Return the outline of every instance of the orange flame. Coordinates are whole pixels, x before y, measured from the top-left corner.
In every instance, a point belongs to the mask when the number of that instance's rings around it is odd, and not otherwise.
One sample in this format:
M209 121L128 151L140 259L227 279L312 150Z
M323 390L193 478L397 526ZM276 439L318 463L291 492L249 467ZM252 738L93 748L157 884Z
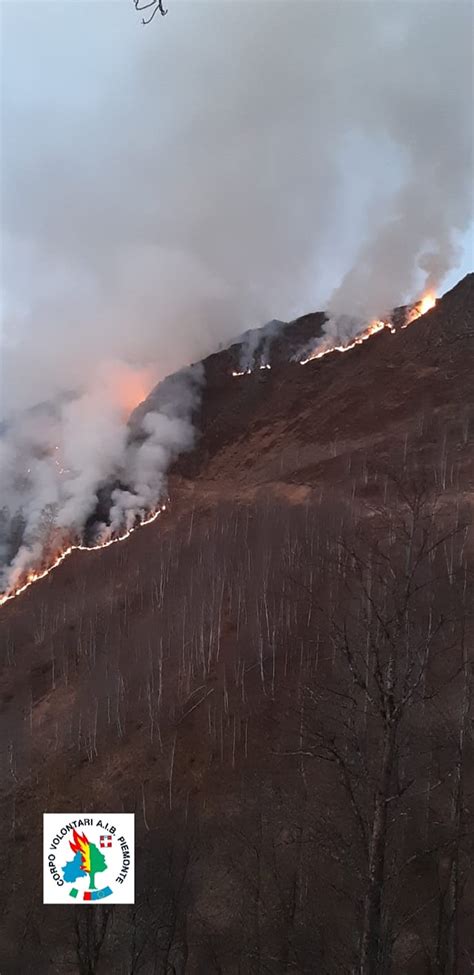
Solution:
M437 299L435 295L431 292L427 292L422 297L411 309L408 315L406 323L401 327L406 327L418 318L425 314L433 308L435 307Z
M301 366L314 359L319 359L333 352L345 352L364 342L372 336L383 329L387 329L393 334L396 330L392 323L381 320L373 320L365 330L358 334L352 342L346 345L336 346L331 346L320 351L316 351L300 362ZM431 292L427 292L412 308L409 313L405 324L400 327L405 328L418 318L425 314L430 310L435 307L437 299L435 295Z
M166 505L162 504L158 509L147 516L137 525L132 527L122 534L108 539L102 542L92 546L87 546L80 544L74 544L70 545L59 553L53 562L48 567L28 571L20 585L14 587L0 596L0 606L1 606L17 597L27 589L34 583L46 577L68 557L73 551L83 551L88 552L95 551L109 547L128 538L136 530L155 521L162 512L166 510Z
M331 346L318 352L316 350L305 359L299 363L303 365L310 361L321 358L333 352L345 352L366 341L375 334L387 328L392 334L396 330L391 323L381 320L373 320L367 327L367 328L358 334L353 341L345 345L337 346Z
M85 834L79 834L74 828L73 831L74 843L70 841L69 846L74 853L80 852L82 857L81 869L86 872L90 872L91 863L90 862L90 844Z

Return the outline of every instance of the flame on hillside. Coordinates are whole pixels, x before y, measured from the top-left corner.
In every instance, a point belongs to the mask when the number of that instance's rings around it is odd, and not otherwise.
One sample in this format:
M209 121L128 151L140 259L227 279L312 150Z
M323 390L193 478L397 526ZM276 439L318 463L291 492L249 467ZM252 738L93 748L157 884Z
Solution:
M427 292L410 310L408 314L406 323L401 327L405 328L414 321L435 307L437 299L435 295L431 292Z
M303 365L312 360L321 358L333 352L345 352L366 341L373 336L384 329L388 329L393 335L397 330L391 322L382 320L374 320L348 344L337 346L331 345L324 348L318 346L313 353L299 363ZM417 319L433 308L436 304L436 298L433 293L427 292L409 311L405 322L400 328L405 328Z
M166 505L162 504L158 509L147 516L137 525L130 528L122 534L105 540L94 545L88 546L80 544L72 544L61 550L50 564L45 568L27 570L16 585L0 596L0 606L17 597L34 583L46 577L74 551L83 551L88 552L100 550L127 539L136 530L155 521L166 509Z
M232 376L237 377L250 374L254 371L251 367L249 367L241 371L235 370L232 371ZM271 365L267 363L258 365L259 370L271 370Z
M330 338L316 346L313 352L300 361L300 365L304 365L309 362L318 359L335 352L345 352L363 343L376 334L386 329L392 334L399 330L389 321L375 319L351 341L341 345L333 345ZM436 296L431 292L427 292L419 301L415 303L409 311L405 323L400 328L407 328L410 324L433 308L436 304ZM239 377L250 374L255 370L249 367L243 370L232 370L232 377ZM260 365L259 369L270 368L270 365Z
M337 346L331 345L325 348L318 346L316 350L304 359L299 361L302 366L310 361L321 358L333 352L345 352L366 341L374 335L384 329L388 329L393 334L396 330L391 323L381 320L374 320L348 344Z
M46 577L74 551L96 551L125 540L137 529L153 522L166 510L166 505L160 505L158 509L146 516L139 524L128 529L121 535L111 537L92 546L77 544L71 544L60 551L46 568L26 570L22 575L18 583L0 596L0 606L15 598L37 581ZM108 382L113 382L120 391L119 400L125 411L129 413L145 398L149 384L149 375L146 370L138 374L129 372L125 376L123 371L115 370L107 376ZM301 365L335 352L345 352L365 342L374 335L386 329L393 335L397 330L390 321L374 320L348 344L338 346L330 345L323 348L319 345L312 354L299 361ZM408 313L406 321L400 328L405 328L436 305L436 296L429 291L418 302L414 304ZM236 377L252 373L252 369L248 368L241 371L234 370L231 376ZM271 370L271 364L260 364L259 369ZM60 473L68 473L67 469L60 468Z

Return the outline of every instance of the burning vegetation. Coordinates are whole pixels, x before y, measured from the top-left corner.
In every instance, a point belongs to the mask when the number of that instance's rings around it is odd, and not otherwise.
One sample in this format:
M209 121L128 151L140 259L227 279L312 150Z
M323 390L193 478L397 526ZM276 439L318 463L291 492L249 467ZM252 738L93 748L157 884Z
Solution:
M407 310L405 310L402 323L396 325L393 318L385 319L375 319L366 326L357 330L357 325L352 324L353 337L342 342L337 342L329 329L327 334L318 339L315 345L315 339L310 344L314 347L308 352L306 345L304 353L296 353L294 357L303 365L315 359L320 359L333 352L345 352L365 342L373 336L385 329L394 334L398 327L405 328L436 306L436 297L431 293L427 293ZM250 374L257 368L261 370L271 368L269 364L260 363L258 366L254 364L246 365L242 368L232 370L232 377L239 377ZM334 327L337 333L337 320Z
M437 299L433 293L428 292L409 310L405 327L435 307Z
M344 344L338 345L332 344L330 338L323 340L310 355L300 360L301 366L312 360L322 358L332 352L345 352L365 342L373 336L385 329L392 333L396 333L396 328L392 320L379 320L375 319L365 328L356 334L353 340ZM406 321L399 327L405 328L434 307L436 303L435 297L431 294L427 294L408 310L406 317Z
M34 583L45 578L55 569L72 553L76 551L90 552L97 551L107 548L130 537L133 532L140 528L152 523L166 510L166 505L162 504L153 512L147 515L140 521L121 534L113 535L95 544L85 545L79 543L67 545L49 560L46 566L20 572L17 580L11 579L11 588L0 596L0 606L20 595Z
M69 544L60 543L55 545L54 534L49 534L45 541L39 544L39 554L35 554L35 548L30 556L40 563L23 569L21 565L8 573L8 586L0 598L0 606L19 595L35 582L43 578L64 561L69 554L75 551L94 551L126 539L136 528L154 521L164 508L153 506L152 511L135 515L131 526L114 530L102 525L100 530L102 537L96 544L84 544L80 541ZM119 367L109 368L106 381L116 389L115 397L127 415L146 399L147 387L150 377L148 371L123 370ZM351 342L341 345L332 345L330 339L322 339L313 352L300 360L301 366L315 359L320 359L333 352L345 352L365 342L383 329L395 334L396 329L391 320L374 320L366 328L359 332ZM426 294L415 304L407 312L401 328L405 328L436 305L436 298L431 294ZM70 473L68 469L63 467L59 454L54 453L54 463L62 476ZM247 366L244 370L232 370L232 377L238 377L252 373L254 366ZM271 370L270 362L261 362L256 368L262 371ZM55 446L53 450L59 452L59 446Z

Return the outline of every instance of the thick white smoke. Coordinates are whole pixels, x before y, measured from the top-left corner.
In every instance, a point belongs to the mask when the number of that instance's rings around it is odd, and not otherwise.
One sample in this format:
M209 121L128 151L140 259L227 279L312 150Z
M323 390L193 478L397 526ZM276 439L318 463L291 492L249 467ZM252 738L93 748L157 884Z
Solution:
M12 515L19 498L29 551L39 542L48 511L59 529L80 530L93 510L103 478L119 476L131 496L116 495L114 515L128 517L160 488L164 460L189 441L189 416L149 422L149 445L140 459L127 443L125 417L138 400L126 391L146 371L148 386L250 327L277 316L285 321L317 307L366 319L419 294L425 283L437 284L455 263L457 241L471 220L470 178L472 169L471 48L473 10L469 0L412 3L324 0L317 2L171 3L168 16L142 28L131 4L20 1L2 6L2 391L4 478L3 499ZM129 376L121 385L104 379L112 368ZM50 408L21 413L43 402L55 404ZM152 458L163 449L156 470Z
M112 493L113 504L110 514L110 522L112 529L131 526L138 512L144 514L154 505L163 492L166 472L171 462L182 452L191 448L195 440L195 429L192 422L193 414L200 402L202 384L204 380L204 369L200 363L174 374L159 385L142 409L138 408L132 416L130 425L132 433L128 440L119 472L121 479L132 486L133 490L117 488Z
M68 543L81 541L86 521L96 508L100 487L107 493L107 523L96 526L94 537L105 537L133 526L137 516L143 517L153 509L164 493L168 467L178 454L193 447L195 431L191 418L200 401L203 369L198 365L182 371L160 384L148 402L149 409L137 410L126 424L132 403L122 394L136 391L137 377L144 383L147 378L117 364L96 376L91 388L65 400L20 413L5 430L0 440L1 495L4 506L2 531L3 543L2 561L8 565L1 578L3 588L13 585L22 574L47 558L49 549L54 554ZM114 480L124 486L112 488Z

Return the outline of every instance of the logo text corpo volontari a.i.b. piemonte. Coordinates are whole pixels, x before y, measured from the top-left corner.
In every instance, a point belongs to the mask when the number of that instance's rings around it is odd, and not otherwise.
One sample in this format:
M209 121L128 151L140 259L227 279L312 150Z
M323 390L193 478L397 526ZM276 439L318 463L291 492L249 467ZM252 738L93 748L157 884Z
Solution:
M45 904L60 904L134 903L134 814L128 813L107 814L65 813L45 813L43 817L43 900Z

